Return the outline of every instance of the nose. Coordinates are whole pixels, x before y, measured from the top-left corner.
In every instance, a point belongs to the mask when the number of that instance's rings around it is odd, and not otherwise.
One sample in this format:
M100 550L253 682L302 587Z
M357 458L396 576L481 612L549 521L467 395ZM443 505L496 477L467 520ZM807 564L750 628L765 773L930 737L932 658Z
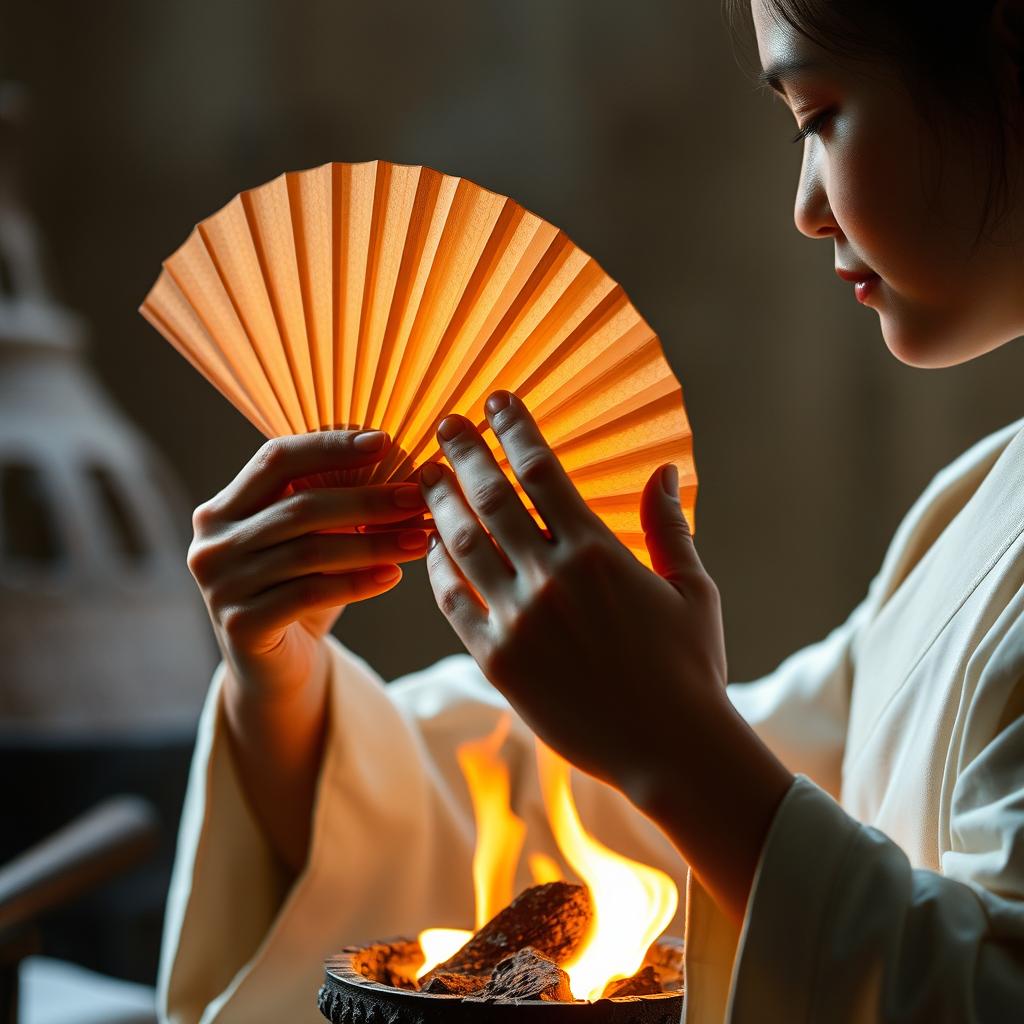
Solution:
M794 211L794 219L797 229L809 238L826 238L839 234L839 227L833 215L827 193L823 170L818 152L821 147L812 140L804 146L803 158Z

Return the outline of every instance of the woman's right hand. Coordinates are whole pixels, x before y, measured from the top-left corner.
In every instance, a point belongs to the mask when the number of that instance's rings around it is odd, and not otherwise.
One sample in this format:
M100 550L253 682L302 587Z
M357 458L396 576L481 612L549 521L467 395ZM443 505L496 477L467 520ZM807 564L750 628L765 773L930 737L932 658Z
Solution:
M419 525L425 507L417 483L303 489L289 494L291 483L324 472L367 467L380 459L391 445L384 432L334 430L269 439L228 486L193 512L194 537L186 561L202 592L220 648L245 693L260 698L286 698L326 672L327 652L323 638L345 605L384 593L402 578L398 563L424 556L428 534Z

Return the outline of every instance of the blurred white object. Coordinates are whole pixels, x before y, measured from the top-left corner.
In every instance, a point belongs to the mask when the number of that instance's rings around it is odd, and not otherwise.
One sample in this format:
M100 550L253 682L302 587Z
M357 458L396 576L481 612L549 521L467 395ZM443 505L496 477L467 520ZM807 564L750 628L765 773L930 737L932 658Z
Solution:
M20 1001L18 1024L156 1024L155 993L150 987L107 977L70 963L46 957L32 956L22 962L19 975Z

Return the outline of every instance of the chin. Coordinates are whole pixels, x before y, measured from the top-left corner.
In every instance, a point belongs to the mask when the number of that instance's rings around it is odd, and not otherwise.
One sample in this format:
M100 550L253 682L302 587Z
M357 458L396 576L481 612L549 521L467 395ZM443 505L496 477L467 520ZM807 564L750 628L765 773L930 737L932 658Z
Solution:
M989 338L974 337L969 330L951 330L947 322L941 328L934 324L909 324L904 320L883 314L881 318L881 330L887 347L894 357L908 366L925 369L935 369L951 367L968 361L999 346L1007 339L996 340Z

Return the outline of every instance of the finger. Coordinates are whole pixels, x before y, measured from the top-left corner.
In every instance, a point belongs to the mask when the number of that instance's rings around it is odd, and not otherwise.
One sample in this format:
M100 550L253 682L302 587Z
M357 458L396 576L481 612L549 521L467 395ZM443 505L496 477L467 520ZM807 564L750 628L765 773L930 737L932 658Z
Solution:
M226 613L222 620L225 630L234 640L243 642L266 637L275 631L283 629L306 613L337 607L384 593L398 583L402 577L402 570L396 565L380 565L342 574L312 574L285 581Z
M296 492L259 511L244 521L235 532L237 549L245 551L260 550L307 533L344 528L354 529L373 525L389 529L414 523L426 508L420 487L414 483L328 488L316 488Z
M486 601L497 594L499 588L514 578L514 572L497 548L468 504L452 471L435 462L428 462L421 467L419 477L435 526L450 556L461 572Z
M488 610L476 592L459 570L438 534L434 533L431 537L432 542L427 554L427 566L431 587L438 607L448 620L467 649L472 654L486 634L488 627Z
M516 477L547 525L554 539L578 536L580 532L603 526L602 522L587 506L521 400L508 391L496 391L488 398L485 407L490 424L501 444Z
M688 523L682 511L679 495L678 469L672 464L666 464L655 471L648 480L641 495L640 518L653 568L657 573L680 589L684 588L697 576L707 576L696 550Z
M514 487L500 468L474 425L462 415L449 415L440 423L438 437L447 460L453 466L460 486L470 506L515 566L518 560L539 554L548 542L520 499Z
M209 587L212 600L221 605L237 602L276 586L289 579L316 573L334 573L358 571L374 565L400 563L423 557L427 547L427 532L420 529L373 535L312 533L290 540L260 552L244 554L244 571L221 566L218 582Z
M378 461L389 448L387 433L380 431L344 431L332 430L280 437L269 440L259 449L235 478L219 495L217 500L221 514L234 519L243 518L262 508L281 495L292 481L326 471L364 467Z

